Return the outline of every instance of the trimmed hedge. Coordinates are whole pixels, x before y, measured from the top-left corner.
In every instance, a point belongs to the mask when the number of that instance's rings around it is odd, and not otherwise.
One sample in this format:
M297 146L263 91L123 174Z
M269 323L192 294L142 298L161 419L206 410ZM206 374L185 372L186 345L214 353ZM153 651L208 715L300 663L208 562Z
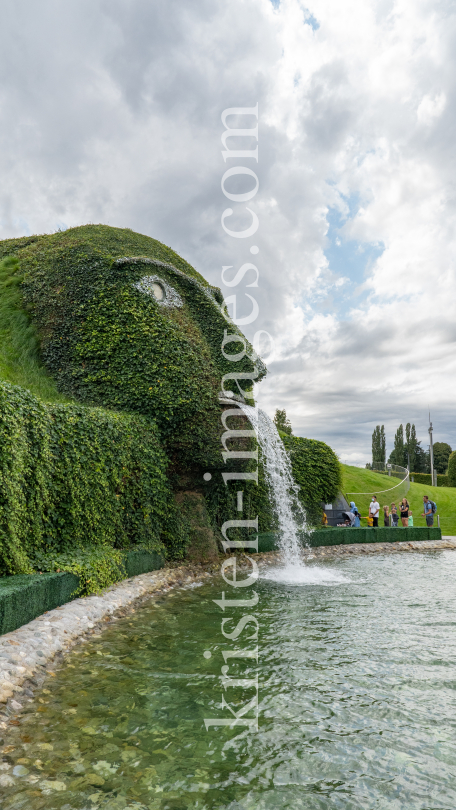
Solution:
M138 549L127 552L125 563L126 574L128 578L163 568L165 561L164 555L157 552L150 552L143 549Z
M78 593L80 589L80 579L74 574L66 572L62 573L47 573L31 575L19 575L0 578L0 635L10 632L26 624L44 613L71 601ZM150 552L141 549L128 552L124 557L124 572L129 577L135 576L162 568L165 562L164 556L156 552Z
M423 484L428 486L432 486L431 478L431 474L419 473L413 473L413 471L410 475L410 481L413 476L413 482ZM448 475L437 474L437 487L443 487L456 486L456 484L450 484L449 477Z
M175 506L167 477L167 459L161 447L157 429L154 423L138 415L112 412L77 405L43 404L24 389L0 382L0 574L32 573L32 559L38 554L77 554L78 549L110 547L120 549L138 545L150 551L164 552L164 540L168 556L181 557L187 541L184 523Z
M437 527L414 527L398 529L383 527L377 528L335 528L315 530L307 538L307 542L311 547L330 546L348 544L375 543L437 540L441 539L441 529ZM278 550L276 535L272 533L258 534L258 552L264 552Z
M31 621L46 612L70 601L79 584L79 578L70 573L45 573L41 575L22 575L0 578L0 634L10 632Z

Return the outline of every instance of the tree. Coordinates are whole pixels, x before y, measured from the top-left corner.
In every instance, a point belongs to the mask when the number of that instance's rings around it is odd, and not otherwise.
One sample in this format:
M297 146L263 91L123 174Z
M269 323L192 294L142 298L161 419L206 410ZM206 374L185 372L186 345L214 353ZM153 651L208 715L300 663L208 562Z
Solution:
M419 471L416 469L417 459L417 448L418 444L416 436L416 429L414 424L406 423L406 430L405 455L407 467L408 465L408 459L410 463L409 471Z
M456 451L454 451L449 455L448 466L448 471L449 485L456 488Z
M281 410L280 409L276 409L275 415L273 420L276 427L279 432L285 433L292 436L292 427L291 423L287 417L285 409Z
M436 442L433 447L434 451L434 467L438 474L445 474L447 470L449 458L452 452L452 448L449 444L442 442Z
M406 453L404 443L404 436L403 425L401 424L396 432L394 440L394 448L390 455L388 461L390 463L402 466L406 466Z
M418 440L416 448L415 464L412 472L423 473L430 473L430 463L429 452L424 450L421 446L421 442Z
M386 444L384 424L383 426L377 425L374 430L372 436L372 463L374 464L380 462L380 463L385 462L386 452Z

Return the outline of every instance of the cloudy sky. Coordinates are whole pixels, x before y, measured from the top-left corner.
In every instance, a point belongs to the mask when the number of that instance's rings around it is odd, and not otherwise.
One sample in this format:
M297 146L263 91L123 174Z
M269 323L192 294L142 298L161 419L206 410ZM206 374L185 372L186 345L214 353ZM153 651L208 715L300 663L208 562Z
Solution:
M132 228L171 245L227 296L237 293L237 317L245 317L252 307L244 293L255 295L261 308L256 322L244 328L249 337L264 329L274 338L272 349L262 337L271 375L258 388L259 403L270 413L285 406L297 434L327 440L343 460L361 464L369 459L373 426L385 423L389 448L399 422L415 421L419 438L426 444L428 406L434 422L435 438L456 447L455 404L456 399L455 158L456 5L453 0L275 0L64 0L3 0L0 97L0 238L53 231L89 222ZM259 161L223 159L221 112L228 107L252 106L259 102ZM221 192L221 176L233 165L247 166L259 174L259 192L250 203L230 203ZM251 239L236 239L223 232L220 215L230 204L235 212L228 226L247 227L241 211L247 204L259 217L259 230ZM224 277L229 280L242 263L255 261L259 271L259 288L246 288L254 272L234 289L221 283L222 266L233 266ZM249 190L250 177L227 180L230 193Z

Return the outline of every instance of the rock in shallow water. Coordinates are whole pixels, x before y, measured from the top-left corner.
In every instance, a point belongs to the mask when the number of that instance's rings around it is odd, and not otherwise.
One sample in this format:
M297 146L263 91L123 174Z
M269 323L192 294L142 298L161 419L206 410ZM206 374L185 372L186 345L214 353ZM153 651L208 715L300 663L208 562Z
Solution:
M13 771L13 775L16 776L21 777L26 776L29 772L29 771L25 766L21 765L18 765L14 767Z

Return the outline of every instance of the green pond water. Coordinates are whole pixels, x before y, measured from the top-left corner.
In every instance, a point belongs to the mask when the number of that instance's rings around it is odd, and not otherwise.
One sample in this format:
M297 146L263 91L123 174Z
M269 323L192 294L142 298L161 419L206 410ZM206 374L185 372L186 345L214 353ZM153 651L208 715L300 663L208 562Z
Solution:
M456 806L456 669L456 553L448 552L359 557L326 564L326 574L315 564L293 584L262 579L256 586L260 600L255 608L223 611L212 602L224 591L238 597L251 595L251 588L232 590L218 578L201 587L177 591L137 610L135 614L105 628L101 635L74 649L6 736L0 766L1 808L81 810L98 807L107 810L203 810L322 809L454 810ZM230 688L224 692L221 683L222 651L254 647L255 641L246 641L254 626L245 629L237 642L222 637L220 620L230 614L239 617L250 611L259 621L259 659L230 660L230 676L259 677L259 730L221 727L205 729L204 718L229 717L229 711L221 708L222 694L239 709L252 697L252 689Z

